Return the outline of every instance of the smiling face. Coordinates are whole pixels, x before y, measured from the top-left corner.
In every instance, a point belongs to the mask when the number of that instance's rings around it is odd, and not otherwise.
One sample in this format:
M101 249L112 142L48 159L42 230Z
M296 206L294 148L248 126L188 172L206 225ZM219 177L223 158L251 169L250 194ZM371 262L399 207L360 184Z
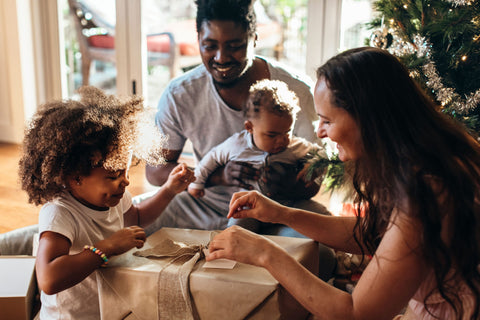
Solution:
M129 184L128 175L128 170L108 171L102 167L92 168L91 174L87 176L82 176L75 179L71 179L70 184L70 189L71 193L77 200L91 209L100 210L105 210L118 204L123 196L126 188Z
M233 21L211 20L202 22L202 27L198 34L199 45L202 61L214 80L219 85L230 85L240 78L248 69L252 65L254 56L253 54L254 42L254 38L249 36L247 31Z
M329 138L337 144L338 153L340 161L356 160L360 158L362 154L362 142L359 128L356 122L350 114L345 109L335 106L332 102L331 96L332 94L324 79L320 78L316 83L314 96L315 108L320 118L317 134L318 138Z
M252 135L255 146L261 150L273 154L284 151L289 145L292 133L293 118L289 115L284 115L280 116L269 112L261 112L258 116L249 120L245 121L245 127Z

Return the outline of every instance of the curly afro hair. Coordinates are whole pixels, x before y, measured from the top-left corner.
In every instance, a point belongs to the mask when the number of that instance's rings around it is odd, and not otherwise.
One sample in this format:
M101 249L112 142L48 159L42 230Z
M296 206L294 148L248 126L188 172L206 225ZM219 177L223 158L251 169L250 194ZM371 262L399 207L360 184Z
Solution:
M23 154L19 162L19 171L22 189L26 191L29 197L29 202L39 205L51 200L65 191L68 185L68 180L80 176L88 176L93 168L102 167L111 171L126 169L133 155L138 161L144 161L152 165L158 165L164 161L161 150L165 138L159 132L155 126L153 117L154 111L143 107L143 98L135 96L122 99L105 93L99 89L89 86L79 88L80 100L53 101L40 106L26 130L23 145Z

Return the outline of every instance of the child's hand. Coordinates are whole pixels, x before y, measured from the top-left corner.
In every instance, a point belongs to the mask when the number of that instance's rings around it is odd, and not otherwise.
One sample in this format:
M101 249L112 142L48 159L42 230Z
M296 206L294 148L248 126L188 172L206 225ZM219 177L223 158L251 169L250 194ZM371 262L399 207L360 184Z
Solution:
M129 250L134 247L141 248L146 240L146 235L143 228L136 226L131 226L126 228L125 228L118 231L108 238L97 243L96 247L103 251L108 256L118 255L123 253Z
M186 163L181 163L175 167L171 172L166 183L165 182L165 187L171 190L172 192L177 193L184 191L191 182L195 181L194 171L187 167Z
M188 190L189 194L196 198L199 198L204 196L204 189L199 189L195 188L190 185L188 188Z

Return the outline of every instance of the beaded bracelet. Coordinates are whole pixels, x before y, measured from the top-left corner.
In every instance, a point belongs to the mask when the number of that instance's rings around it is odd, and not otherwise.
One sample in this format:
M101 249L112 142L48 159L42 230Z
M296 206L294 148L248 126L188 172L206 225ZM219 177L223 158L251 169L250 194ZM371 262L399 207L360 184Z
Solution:
M104 262L101 266L104 267L108 264L108 259L105 253L98 249L93 246L85 245L84 248L84 250L89 250L98 255Z

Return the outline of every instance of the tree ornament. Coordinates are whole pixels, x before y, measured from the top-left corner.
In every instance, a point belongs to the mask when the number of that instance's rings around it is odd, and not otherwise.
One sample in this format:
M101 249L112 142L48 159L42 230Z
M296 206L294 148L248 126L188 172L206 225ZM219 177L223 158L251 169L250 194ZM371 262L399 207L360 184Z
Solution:
M409 1L376 0L373 8L382 14L370 23L374 30L369 45L387 50L401 60L407 67L414 78L442 107L442 111L464 123L471 132L476 133L480 132L480 91L479 87L480 55L480 0ZM388 45L387 34L392 36L392 43ZM384 18L388 23L384 27Z
M393 36L389 30L384 24L384 19L382 16L381 24L380 28L376 30L373 31L370 37L370 46L385 49L389 48L391 45L393 40Z
M372 47L383 48L381 49L386 49L387 45L387 40L382 30L377 30L373 31L371 36L370 39L370 44Z

